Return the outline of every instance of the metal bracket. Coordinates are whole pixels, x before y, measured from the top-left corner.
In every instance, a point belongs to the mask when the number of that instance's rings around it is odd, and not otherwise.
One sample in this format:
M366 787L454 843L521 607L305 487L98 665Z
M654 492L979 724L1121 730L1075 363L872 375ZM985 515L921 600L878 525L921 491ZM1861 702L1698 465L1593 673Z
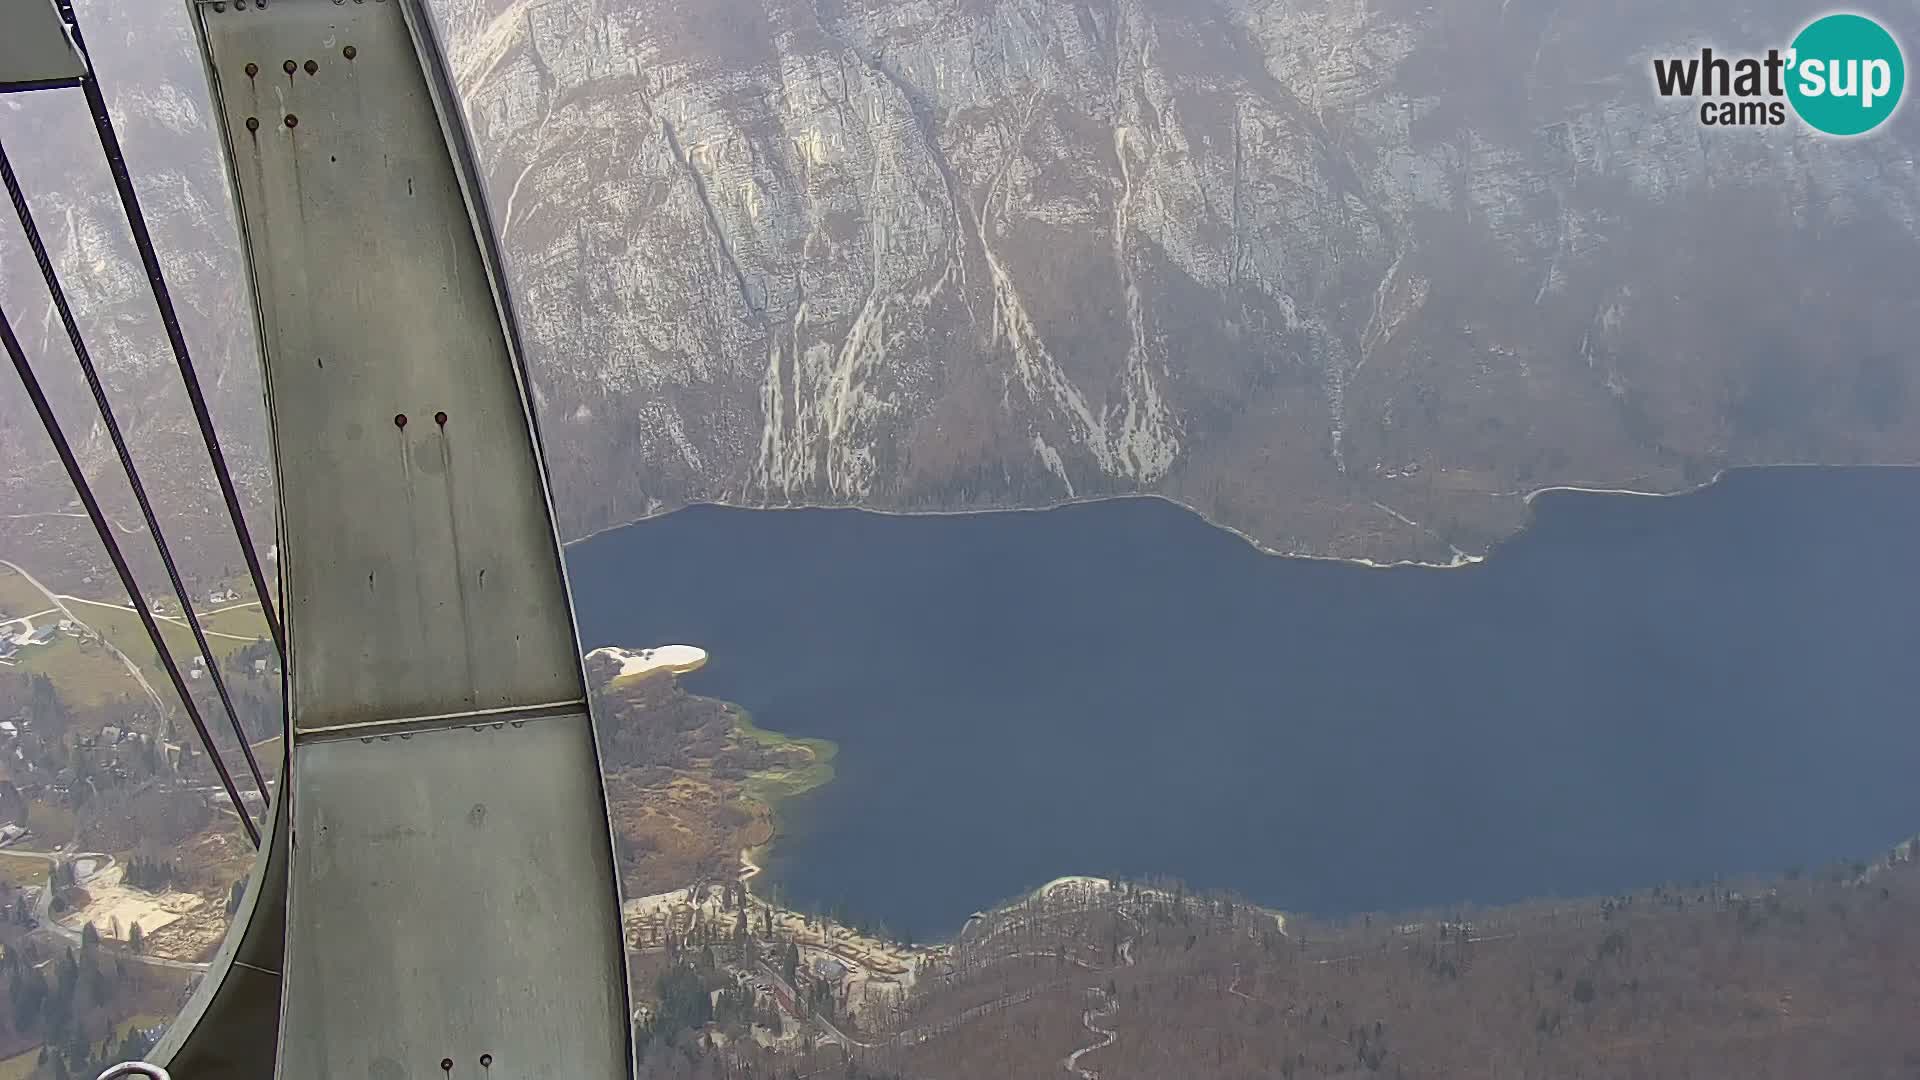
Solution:
M6 93L77 86L89 71L86 59L75 44L65 22L51 0L0 0L0 93Z

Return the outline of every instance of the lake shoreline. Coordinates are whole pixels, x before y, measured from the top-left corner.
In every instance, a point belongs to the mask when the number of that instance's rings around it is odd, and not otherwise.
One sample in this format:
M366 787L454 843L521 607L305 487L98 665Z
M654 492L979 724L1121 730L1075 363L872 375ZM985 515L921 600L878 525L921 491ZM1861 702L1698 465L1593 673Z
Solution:
M763 752L745 792L771 807L723 864L806 903L846 906L921 930L951 931L979 901L1066 873L1160 873L1309 916L1604 892L1618 884L1795 865L1911 825L1920 803L1886 772L1913 746L1914 732L1885 720L1915 689L1903 661L1916 589L1898 553L1920 523L1920 477L1907 466L1748 468L1709 497L1679 505L1544 496L1552 492L1670 497L1679 494L1557 484L1533 492L1531 525L1475 575L1348 575L1240 553L1201 515L1140 501L1058 516L908 527L892 514L678 514L568 554L587 590L581 619L588 638L703 641L728 661L698 693L743 704L778 729L836 740L861 758L819 791L808 756ZM636 559L701 571L629 589ZM1416 852L1382 863L1352 851L1410 847ZM979 678L982 651L1017 659ZM1599 800L1616 809L1599 825L1580 806ZM1578 853L1564 852L1548 835L1582 835ZM1235 858L1256 837L1266 856ZM752 747L744 716L734 744ZM1737 761L1716 749L1736 737Z
M782 805L831 784L838 776L834 764L840 748L831 740L793 735L758 727L750 712L736 702L725 701L735 733L764 747L778 749L798 747L806 750L814 759L797 781L783 772L777 779L763 770L750 775L741 783L742 797L766 808L773 832L761 843L741 851L737 879L743 883L755 878L763 878L762 885L772 880L764 865L783 834Z
M1242 529L1216 520L1212 515L1173 497L1152 491L1068 498L1039 506L1013 506L944 510L908 510L873 508L843 503L804 503L756 504L714 500L694 501L597 528L581 536L562 542L563 549L586 543L604 535L697 508L777 512L798 511L840 511L894 518L967 517L1023 513L1046 513L1067 508L1137 500L1151 500L1169 504L1191 514L1210 527L1236 537L1261 554L1276 559L1333 563L1380 570L1406 569L1439 570L1463 569L1481 565L1491 558L1493 549L1518 537L1532 527L1532 506L1539 496L1558 493L1625 496L1649 498L1674 498L1696 494L1716 486L1731 473L1785 470L1920 470L1920 462L1849 464L1805 462L1725 466L1704 482L1668 491L1567 483L1544 486L1524 493L1492 493L1498 496L1518 496L1529 511L1529 520L1481 554L1459 553L1448 563L1411 559L1386 562L1366 558L1284 551L1270 547Z

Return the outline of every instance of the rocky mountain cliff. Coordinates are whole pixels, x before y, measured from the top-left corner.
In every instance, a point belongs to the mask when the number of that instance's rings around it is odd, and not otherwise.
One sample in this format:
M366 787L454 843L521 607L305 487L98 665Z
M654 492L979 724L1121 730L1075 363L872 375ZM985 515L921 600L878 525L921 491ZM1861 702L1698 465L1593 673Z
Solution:
M1134 491L1165 494L1282 552L1441 562L1482 552L1523 520L1525 491L1563 482L1679 489L1738 463L1920 460L1908 289L1920 221L1913 109L1867 139L1827 140L1799 128L1714 129L1652 91L1651 57L1783 45L1812 11L1781 3L1314 0L446 0L439 6L515 275L567 535L697 501L938 509L1031 505ZM201 87L182 33L130 24L177 14L97 11L148 59L113 86L157 216L168 220L200 331L228 371L251 365ZM43 214L95 310L122 314L130 264L105 200L79 196ZM131 343L116 351L117 385L131 396L165 373L161 352ZM0 236L9 311L31 310L13 235ZM230 412L246 406L250 373L231 376ZM1920 41L1912 11L1889 25Z

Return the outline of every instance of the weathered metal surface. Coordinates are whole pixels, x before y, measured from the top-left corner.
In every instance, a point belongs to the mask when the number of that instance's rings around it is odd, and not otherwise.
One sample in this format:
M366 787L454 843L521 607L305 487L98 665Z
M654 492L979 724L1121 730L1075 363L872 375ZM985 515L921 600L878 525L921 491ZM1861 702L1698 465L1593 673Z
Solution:
M427 18L413 0L274 0L269 6L190 3L208 64L255 292L277 464L290 719L286 925L276 1076L408 1078L482 1074L539 1077L613 1077L630 1072L631 1042L612 846L576 639L514 327L465 134ZM210 1006L199 1022L213 1030L229 1019Z
M85 63L71 40L52 0L0 0L0 91L70 84L86 73Z
M596 768L588 721L583 711L573 717L319 743L298 749L294 886L290 897L282 1076L426 1078L447 1058L456 1063L455 1075L478 1077L480 1055L491 1054L497 1077L609 1078L623 1072L626 1010L616 913L582 904L590 896L610 899L604 850L575 840L602 811L596 784L557 785L554 778L586 776Z
M581 699L582 691L557 557L513 360L436 111L398 4L290 0L261 9L197 9L208 35L260 310L282 485L282 569L295 664L291 681L295 728Z

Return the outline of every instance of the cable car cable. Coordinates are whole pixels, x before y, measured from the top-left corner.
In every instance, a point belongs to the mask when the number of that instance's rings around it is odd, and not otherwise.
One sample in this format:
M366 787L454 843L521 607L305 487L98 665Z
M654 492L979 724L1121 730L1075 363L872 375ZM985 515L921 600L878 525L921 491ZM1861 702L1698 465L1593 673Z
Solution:
M97 69L88 53L71 0L57 0L59 10L71 33L72 40L87 62L88 70L81 86L167 336L196 418L268 627L284 663L285 641L272 596L251 537L244 512L216 434L213 421L192 362L144 215L98 82Z
M239 817L255 847L260 847L260 836L192 698L105 517L4 311L0 311L0 339L100 538L156 651Z
M268 792L263 773L253 752L212 648L193 605L103 386L7 154L0 143L0 176L42 275L148 529L242 751L257 791L266 799Z

